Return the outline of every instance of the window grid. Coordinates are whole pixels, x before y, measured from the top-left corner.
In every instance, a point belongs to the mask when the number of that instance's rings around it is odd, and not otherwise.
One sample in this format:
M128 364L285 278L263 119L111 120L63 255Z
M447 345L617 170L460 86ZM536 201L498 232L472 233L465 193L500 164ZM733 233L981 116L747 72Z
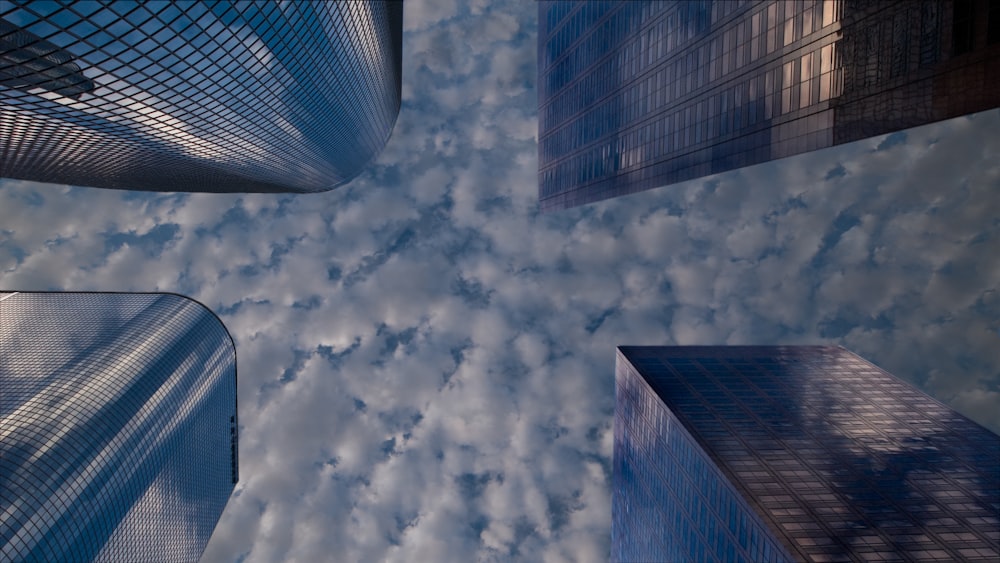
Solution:
M875 559L897 556L919 561L995 560L1000 554L998 509L1000 502L1000 438L846 350L826 347L661 347L629 347L620 349L618 375L633 368L649 390L646 397L677 418L677 426L687 430L790 551L805 559L848 557ZM660 434L656 425L633 414L635 398L620 389L616 403L616 459L636 442L664 447L654 439L636 440L630 426L645 425L652 434ZM646 485L651 490L672 484L660 477L664 485ZM653 463L669 474L670 464ZM955 543L955 534L962 534L962 543Z
M999 106L1000 86L986 68L990 54L963 65L949 64L952 49L941 55L942 34L952 20L951 3L944 1L912 2L893 0L846 5L842 0L703 2L600 2L589 10L578 6L592 3L559 3L562 18L549 29L543 15L556 8L550 3L540 3L539 87L539 197L542 210L563 208L639 191ZM944 82L964 85L949 89L946 104L931 92L945 92ZM968 48L985 48L988 40L976 37Z
M115 3L7 2L0 6L0 42L18 46L0 58L0 147L4 155L0 176L123 189L230 192L311 192L331 189L352 179L385 146L400 107L401 9L399 3L269 2Z
M239 476L235 451L235 357L231 339L214 314L191 300L172 294L0 293L0 473L5 476L0 495L0 559L58 561L99 560L191 561L199 558Z

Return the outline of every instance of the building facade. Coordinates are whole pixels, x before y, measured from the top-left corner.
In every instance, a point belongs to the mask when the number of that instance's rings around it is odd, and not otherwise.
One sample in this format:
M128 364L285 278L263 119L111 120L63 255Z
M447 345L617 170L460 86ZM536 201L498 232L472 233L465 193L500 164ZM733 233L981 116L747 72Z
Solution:
M266 0L238 2L37 2L14 0L0 3L0 177L95 187L153 191L306 193L330 190L351 180L382 150L390 135L401 106L402 3L395 1L351 2L282 2Z
M1000 4L986 0L804 0L736 1L685 0L673 2L643 1L547 2L539 3L539 198L541 210L561 209L628 194L1000 106Z
M1000 437L841 347L722 347L619 347L616 364L616 395L612 498L612 561L1000 561Z
M232 339L218 317L198 303L176 294L90 293L0 293L0 561L198 561L238 479L235 348Z

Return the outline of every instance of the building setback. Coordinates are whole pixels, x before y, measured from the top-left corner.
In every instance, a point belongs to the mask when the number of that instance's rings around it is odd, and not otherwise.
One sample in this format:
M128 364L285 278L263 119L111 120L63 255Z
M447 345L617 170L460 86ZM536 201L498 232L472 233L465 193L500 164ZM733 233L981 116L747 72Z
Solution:
M729 1L687 0L671 2L637 1L539 2L538 76L539 118L539 200L542 211L563 209L942 120L1000 106L1000 4L986 0L813 0Z
M333 189L350 181L384 148L399 112L401 96L402 3L395 1L355 2L283 2L262 0L249 2L0 2L0 177L130 190L200 192L315 192Z
M615 426L612 490L612 561L747 561L1000 561L1000 437L843 348L814 346L772 347L718 347L620 347L617 352Z
M232 339L219 319L202 305L180 295L151 293L0 293L0 561L198 561L238 479L235 351Z

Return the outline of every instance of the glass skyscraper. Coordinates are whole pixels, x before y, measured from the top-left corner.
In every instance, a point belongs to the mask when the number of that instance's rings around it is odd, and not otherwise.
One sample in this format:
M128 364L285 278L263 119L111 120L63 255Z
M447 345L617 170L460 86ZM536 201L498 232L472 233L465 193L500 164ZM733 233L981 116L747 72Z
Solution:
M236 397L236 357L232 339L218 317L197 302L171 293L28 293L0 292L0 561L78 562L91 561L193 562L199 559L238 479Z
M320 1L158 2L119 1L47 2L1 0L0 5L0 177L130 190L208 192L315 192L333 189L353 179L385 147L401 106L402 3L397 1L347 2Z
M539 120L539 198L541 210L563 209L1000 106L1000 3L986 0L775 0L684 0L680 1L625 1L543 2L539 4L538 72Z
M774 347L720 347L619 347L617 355L612 504L612 561L745 561L1000 561L1000 437L843 348L814 346Z

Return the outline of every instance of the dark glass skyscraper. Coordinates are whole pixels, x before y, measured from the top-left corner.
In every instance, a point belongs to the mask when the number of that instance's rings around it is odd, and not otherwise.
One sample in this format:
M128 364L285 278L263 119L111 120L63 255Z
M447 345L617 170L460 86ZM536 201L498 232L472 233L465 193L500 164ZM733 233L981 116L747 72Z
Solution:
M402 3L395 1L351 2L314 1L168 2L40 2L14 0L0 2L0 177L131 190L211 192L315 192L333 189L353 179L385 147L401 105Z
M197 562L237 481L236 357L233 342L219 318L200 304L175 294L87 293L0 293L0 560L60 562L104 561Z
M620 347L617 355L611 561L942 561L1000 561L1000 437L841 347Z
M619 1L543 2L539 4L539 199L542 210L560 209L614 197L1000 106L1000 3L986 0L799 0L744 1L681 0L677 1Z

